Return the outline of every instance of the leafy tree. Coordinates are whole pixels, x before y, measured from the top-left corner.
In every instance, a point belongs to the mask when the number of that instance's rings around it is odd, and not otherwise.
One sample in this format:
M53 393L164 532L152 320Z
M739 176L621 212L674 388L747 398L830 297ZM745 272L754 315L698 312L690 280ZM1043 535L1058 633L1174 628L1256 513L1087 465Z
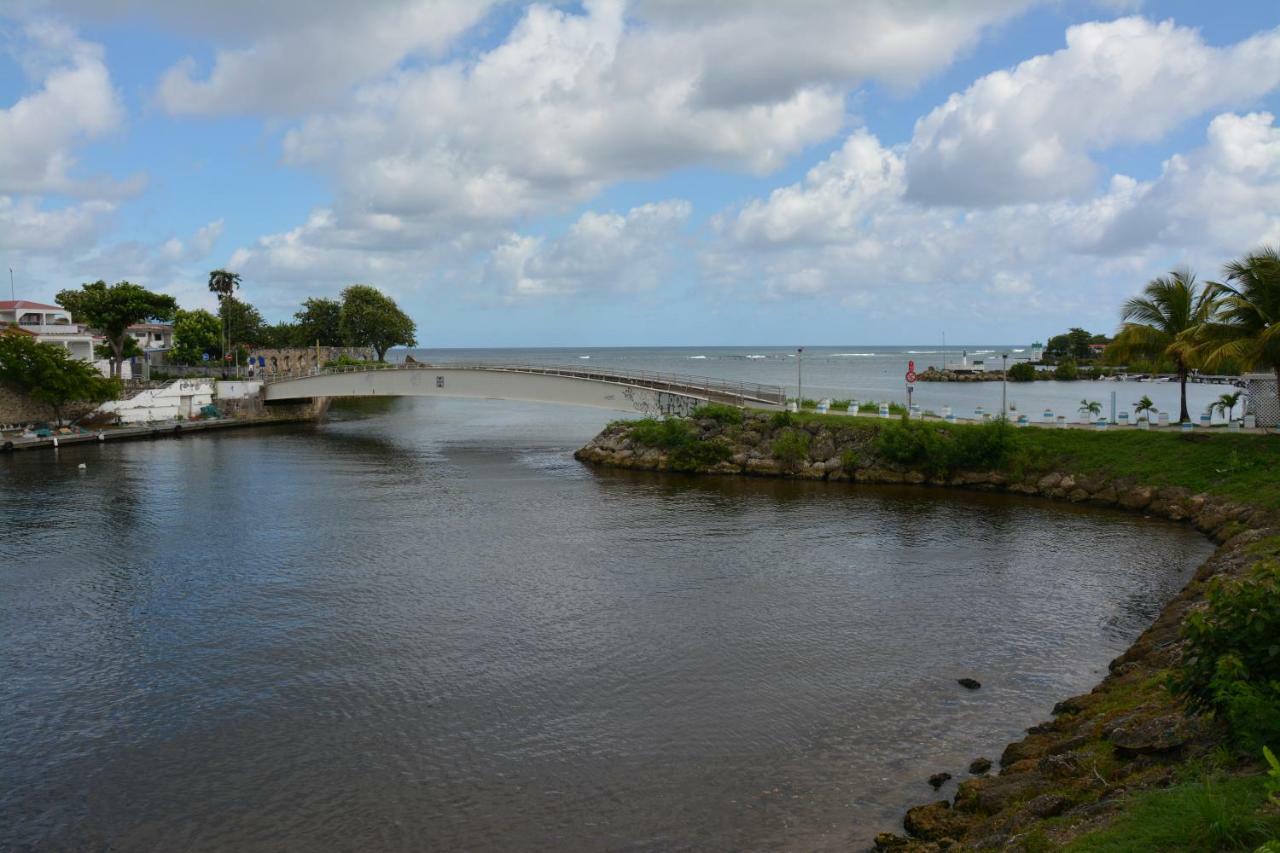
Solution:
M1166 358L1172 361L1180 386L1180 421L1189 421L1186 386L1191 367L1198 362L1194 338L1214 315L1217 305L1213 288L1201 289L1190 270L1180 269L1150 281L1145 287L1142 296L1128 300L1122 310L1123 324L1110 348L1119 359L1135 355L1153 359Z
M259 345L263 339L264 321L259 311L249 303L237 299L233 296L222 297L219 307L219 314L226 332L227 348L224 352L231 352L236 345Z
M113 378L119 376L127 342L133 340L127 330L130 325L147 321L169 321L177 310L176 300L171 296L152 292L139 285L124 281L109 286L102 280L85 284L78 290L64 290L57 294L56 301L77 319L100 332L105 338L111 353L111 371Z
M222 356L221 339L222 326L218 318L208 311L200 309L190 311L182 310L177 311L174 327L174 343L169 357L179 364L195 364L201 362L206 354L212 359L218 359Z
M1080 328L1076 327L1071 329L1067 333L1051 337L1045 349L1046 354L1055 358L1072 358L1078 361L1087 360L1092 357L1092 351L1088 345L1093 342L1095 336Z
M123 351L118 360L112 348L106 344L94 345L94 359L109 360L113 375L120 372L120 365L125 361L145 354L134 337L130 336L125 339Z
M1133 404L1135 411L1135 417L1146 413L1148 421L1152 414L1158 414L1158 411L1153 402L1148 395L1144 395L1140 400Z
M62 422L62 409L67 403L83 401L92 402L104 402L118 395L120 388L118 379L106 379L91 364L70 356L64 347L53 344L39 343L31 336L15 332L0 333L0 382L26 394L32 399L50 406L55 422Z
M301 335L299 325L285 321L272 324L265 324L260 327L258 339L256 343L261 346L277 349L305 346L306 342Z
M1220 314L1200 330L1198 349L1207 364L1218 367L1232 360L1242 369L1271 370L1280 384L1280 251L1275 247L1265 247L1225 266L1226 283L1210 283L1209 287L1220 302Z
M1054 371L1054 379L1061 381L1073 381L1079 379L1079 373L1076 361L1072 358L1067 358L1057 365Z
M1091 401L1086 398L1081 400L1079 410L1083 414L1088 414L1092 416L1097 416L1101 414L1102 409L1101 404L1097 401Z
M386 350L398 345L415 346L416 326L412 319L401 311L393 300L371 286L357 284L349 287L343 291L340 324L341 336L353 346L368 346L374 349L378 361L384 361Z
M343 304L337 300L322 298L310 298L304 301L302 309L295 314L298 345L306 346L313 345L318 341L321 346L341 346L345 343L341 323Z

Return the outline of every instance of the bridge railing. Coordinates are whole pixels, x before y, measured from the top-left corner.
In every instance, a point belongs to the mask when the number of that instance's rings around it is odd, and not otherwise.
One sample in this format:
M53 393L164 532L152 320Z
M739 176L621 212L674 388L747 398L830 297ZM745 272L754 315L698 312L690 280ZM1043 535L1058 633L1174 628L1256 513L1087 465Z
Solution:
M698 395L719 402L786 404L785 390L780 386L719 379L710 377L635 370L570 366L517 364L494 362L450 362L438 364L413 363L380 363L314 368L306 372L275 376L267 375L258 377L269 384L312 376L392 370L465 369L561 376L599 381L618 382L672 392Z

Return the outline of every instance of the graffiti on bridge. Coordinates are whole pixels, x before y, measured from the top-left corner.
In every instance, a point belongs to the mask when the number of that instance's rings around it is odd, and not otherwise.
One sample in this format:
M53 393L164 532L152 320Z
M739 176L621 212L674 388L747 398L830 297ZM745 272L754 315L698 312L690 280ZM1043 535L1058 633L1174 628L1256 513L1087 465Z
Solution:
M636 411L648 417L669 416L687 417L692 415L693 411L704 402L698 398L661 391L657 391L637 394L638 389L628 387L624 389L623 396L630 402Z

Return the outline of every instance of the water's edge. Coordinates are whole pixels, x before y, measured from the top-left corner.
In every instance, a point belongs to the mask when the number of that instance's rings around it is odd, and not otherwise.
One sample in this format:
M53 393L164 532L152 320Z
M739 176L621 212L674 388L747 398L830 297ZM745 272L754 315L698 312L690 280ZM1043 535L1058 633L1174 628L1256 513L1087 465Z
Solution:
M910 809L903 820L906 836L882 832L876 839L875 849L922 850L1004 847L1031 833L1059 844L1103 823L1123 809L1124 793L1169 783L1177 765L1206 754L1223 741L1221 725L1190 715L1163 690L1163 676L1179 659L1182 620L1203 602L1209 579L1221 574L1243 575L1261 558L1249 552L1248 545L1280 532L1280 518L1273 512L1176 487L1144 484L1133 478L1055 471L1015 478L999 471L965 471L942 477L907 467L849 467L836 464L843 448L833 447L829 463L786 465L762 453L739 453L729 460L689 470L664 451L631 441L629 424L612 424L574 454L579 461L595 466L654 471L686 470L687 475L754 476L815 480L851 484L901 484L1004 492L1059 501L1082 502L1160 517L1192 526L1219 546L1182 590L1163 606L1156 618L1126 651L1109 664L1109 673L1090 693L1062 700L1053 709L1054 719L1032 726L1023 740L1008 744L1000 758L998 776L979 771L960 785L953 801L942 800ZM1104 756L1120 756L1123 766L1098 769Z

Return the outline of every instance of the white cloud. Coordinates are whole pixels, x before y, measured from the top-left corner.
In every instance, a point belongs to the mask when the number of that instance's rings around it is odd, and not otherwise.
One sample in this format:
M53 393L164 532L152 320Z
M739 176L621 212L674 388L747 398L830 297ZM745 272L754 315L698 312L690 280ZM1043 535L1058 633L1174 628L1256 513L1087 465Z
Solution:
M963 205L1041 201L1087 194L1094 189L1099 171L1090 154L1119 143L1156 141L1183 122L1215 108L1244 104L1280 86L1280 28L1263 32L1228 47L1207 46L1197 30L1135 17L1069 27L1064 50L1027 60L1012 70L990 73L918 121L906 158L911 197L925 202Z
M585 212L559 239L543 240L513 233L493 253L486 272L486 280L508 296L516 298L573 295L638 294L659 289L676 259L681 230L692 212L691 204L683 200L670 200L638 206L626 214Z
M83 180L73 175L76 159L72 151L77 144L114 132L124 123L124 110L111 79L100 46L77 39L68 28L46 22L29 22L22 28L22 38L14 53L26 73L36 79L36 89L0 111L0 193L54 193L87 196L117 195L138 189L138 178L121 185L106 177Z
M1145 183L1117 174L1105 190L1090 198L961 210L926 206L910 199L904 153L883 147L868 131L855 131L838 151L812 169L804 180L712 218L716 239L701 255L706 279L739 295L766 299L813 295L865 306L877 316L968 317L972 321L1069 310L1107 315L1099 322L1110 323L1117 299L1166 266L1182 261L1207 270L1259 243L1280 240L1280 131L1269 114L1227 114L1212 119L1204 146L1169 159L1158 177Z
M334 104L354 87L396 68L407 57L416 55L437 56L485 15L493 0L417 0L397 3L343 3L308 6L297 13L286 27L272 27L270 19L246 47L219 50L207 77L198 77L195 60L189 58L169 69L161 79L158 95L161 105L170 113L201 115L233 113L294 114ZM260 20L256 9L243 20L256 22Z
M30 196L20 197L0 196L0 251L27 253L62 253L85 250L96 243L105 218L115 210L115 204L103 201L90 201L54 209L44 209L39 198Z
M347 240L375 252L403 253L403 245L491 243L522 219L569 211L618 181L654 178L685 167L705 166L768 173L808 146L838 133L845 120L844 91L865 78L908 84L946 65L987 26L1018 11L1025 0L942 3L877 0L854 4L825 0L782 6L767 2L688 4L642 2L629 9L621 0L590 0L581 13L540 5L529 6L497 46L468 59L422 68L404 68L359 88L346 107L308 118L284 137L284 163L330 177L338 197L324 219L260 241L245 259L288 275L300 275L308 263L324 276ZM341 257L338 268L364 267L357 259Z

